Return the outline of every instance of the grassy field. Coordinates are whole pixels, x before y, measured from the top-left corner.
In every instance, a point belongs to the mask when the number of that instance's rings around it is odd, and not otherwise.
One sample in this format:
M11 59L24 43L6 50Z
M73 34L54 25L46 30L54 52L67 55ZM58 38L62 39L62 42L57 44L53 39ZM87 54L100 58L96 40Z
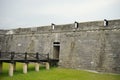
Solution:
M46 70L45 67L40 67L40 71L39 72L35 72L34 67L34 65L32 64L29 65L28 73L27 74L23 74L22 71L22 64L18 63L17 64L16 72L14 72L14 76L13 77L9 77L8 74L8 66L9 68L8 64L4 63L3 66L3 72L4 73L0 74L0 80L120 80L120 75L109 74L95 73L85 71L79 70L68 69L56 68L51 68L50 70Z

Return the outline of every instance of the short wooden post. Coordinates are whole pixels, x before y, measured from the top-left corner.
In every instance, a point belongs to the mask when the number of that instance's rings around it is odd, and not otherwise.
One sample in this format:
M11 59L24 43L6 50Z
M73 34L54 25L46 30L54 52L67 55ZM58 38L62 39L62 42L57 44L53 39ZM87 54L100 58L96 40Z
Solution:
M11 52L11 60L15 59L14 58L15 53L13 52Z
M1 50L0 52L0 59L1 57Z
M16 61L14 64L14 71L16 71Z
M9 76L11 76L12 78L13 74L13 63L9 63Z
M37 71L38 73L39 69L39 63L35 63L35 71Z
M46 69L49 70L50 69L50 65L49 62L46 62Z
M26 74L27 72L27 66L28 64L27 63L23 63L23 73Z
M37 51L36 55L36 59L39 60L39 53Z
M25 52L25 60L27 60L27 52Z
M1 61L0 63L0 73L2 73L2 67L3 63Z

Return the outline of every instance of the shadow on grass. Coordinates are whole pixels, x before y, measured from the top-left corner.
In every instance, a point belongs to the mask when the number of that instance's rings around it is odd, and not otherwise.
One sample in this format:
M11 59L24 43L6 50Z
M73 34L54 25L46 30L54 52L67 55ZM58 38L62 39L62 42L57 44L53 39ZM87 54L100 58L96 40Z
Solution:
M0 73L0 78L3 77L8 76L8 71L3 71L5 72Z
M29 69L28 67L28 72L32 72L35 71L35 67L30 67ZM41 70L45 70L47 69L43 66L39 68L40 72Z

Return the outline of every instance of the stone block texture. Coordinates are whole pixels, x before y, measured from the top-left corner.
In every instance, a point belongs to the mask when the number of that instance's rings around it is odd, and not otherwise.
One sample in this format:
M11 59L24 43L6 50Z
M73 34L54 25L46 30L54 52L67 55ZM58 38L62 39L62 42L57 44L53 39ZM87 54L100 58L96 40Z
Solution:
M0 50L9 52L13 51L17 53L19 52L22 53L28 52L29 53L34 53L38 52L44 54L50 53L50 58L57 58L53 55L57 54L53 52L55 52L56 49L59 57L59 61L58 65L61 67L78 69L82 69L93 70L102 72L119 73L120 73L120 20L108 20L108 26L104 26L104 21L96 21L90 22L78 23L78 27L76 29L73 22L73 24L57 25L56 24L53 30L51 26L44 26L32 28L21 28L9 30L0 30ZM9 31L13 31L13 34L5 34ZM55 45L59 43L59 47L55 46Z

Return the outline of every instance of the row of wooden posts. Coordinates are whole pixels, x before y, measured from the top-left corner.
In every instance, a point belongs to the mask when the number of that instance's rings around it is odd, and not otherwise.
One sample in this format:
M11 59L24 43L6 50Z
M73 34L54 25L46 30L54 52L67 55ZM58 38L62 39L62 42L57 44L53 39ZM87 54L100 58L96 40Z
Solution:
M16 72L16 63L9 63L9 76L11 76L12 77L14 73L15 70ZM23 63L23 73L26 74L27 72L29 63ZM37 71L39 71L40 63L36 62L35 63L35 71L39 72ZM45 62L46 68L48 71L50 69L50 65L49 62ZM2 73L3 63L4 62L0 62L0 73Z

